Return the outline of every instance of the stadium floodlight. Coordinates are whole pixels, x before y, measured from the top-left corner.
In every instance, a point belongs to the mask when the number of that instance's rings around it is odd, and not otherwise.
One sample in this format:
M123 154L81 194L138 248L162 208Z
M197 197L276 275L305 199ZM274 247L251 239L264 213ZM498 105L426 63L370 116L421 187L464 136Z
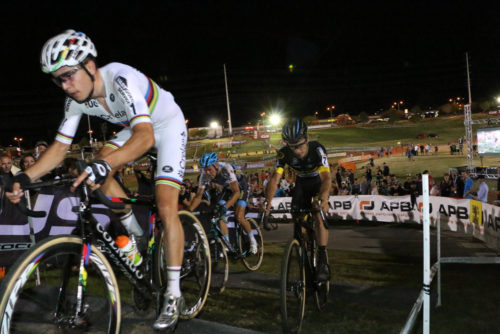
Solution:
M274 113L269 116L269 120L272 126L276 126L280 124L282 120L282 119L281 115L277 113Z

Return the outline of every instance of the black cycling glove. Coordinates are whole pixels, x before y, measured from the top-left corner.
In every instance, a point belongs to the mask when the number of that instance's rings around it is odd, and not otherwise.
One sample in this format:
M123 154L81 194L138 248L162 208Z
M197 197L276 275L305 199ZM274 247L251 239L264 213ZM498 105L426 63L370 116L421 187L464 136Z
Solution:
M95 184L103 184L105 181L108 175L111 170L111 168L107 162L103 160L98 160L91 163L85 168L85 172L89 173L88 174L88 179Z
M27 184L28 186L31 182L31 181L29 177L26 173L22 172L20 172L14 176L13 183L19 183L22 190L23 189L24 189Z

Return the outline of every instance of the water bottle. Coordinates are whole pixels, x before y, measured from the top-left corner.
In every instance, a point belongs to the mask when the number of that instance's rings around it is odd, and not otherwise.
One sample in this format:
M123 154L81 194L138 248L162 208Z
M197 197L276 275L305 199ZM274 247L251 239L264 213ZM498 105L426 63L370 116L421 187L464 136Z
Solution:
M125 235L121 235L116 238L115 242L116 244L125 255L129 258L130 262L136 266L140 265L142 263L142 259L141 255L137 249L136 245L130 240L128 236Z

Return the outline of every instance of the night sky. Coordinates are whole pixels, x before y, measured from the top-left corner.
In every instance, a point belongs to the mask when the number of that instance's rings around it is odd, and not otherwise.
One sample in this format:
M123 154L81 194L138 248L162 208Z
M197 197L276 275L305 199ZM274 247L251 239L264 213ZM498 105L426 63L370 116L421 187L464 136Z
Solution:
M225 121L227 115L224 84L223 63L227 66L233 127L253 122L262 111L281 109L287 117L311 115L317 110L324 117L330 116L325 107L334 104L338 112L356 114L363 111L370 113L389 108L393 101L404 100L406 109L418 105L423 109L436 108L455 96L467 97L465 53L469 51L473 102L488 99L500 94L500 38L499 5L492 1L403 1L397 2L375 1L201 1L123 2L116 4L102 0L98 1L35 2L15 1L0 12L1 28L0 49L2 69L0 92L0 145L15 144L13 136L22 136L28 145L39 139L52 140L62 117L64 95L41 71L39 65L39 51L47 39L69 28L85 32L93 41L98 51L98 63L121 62L135 67L152 78L165 89L172 92L190 122L188 126L205 126L212 120ZM288 64L295 64L293 72L289 71Z

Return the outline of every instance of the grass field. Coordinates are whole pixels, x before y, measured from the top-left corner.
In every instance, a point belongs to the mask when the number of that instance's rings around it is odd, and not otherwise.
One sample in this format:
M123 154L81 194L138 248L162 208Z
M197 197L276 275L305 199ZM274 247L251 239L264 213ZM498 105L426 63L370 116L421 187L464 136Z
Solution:
M394 257L390 255L334 250L330 250L329 255L333 265L334 286L329 304L321 314L315 309L312 299L307 300L303 333L382 333L398 333L403 327L420 290L422 282L422 259ZM499 266L491 265L443 265L442 307L431 310L432 333L498 333L500 322L497 303L500 293L495 287L500 270ZM229 288L222 294L209 297L201 318L234 326L252 329L267 333L280 333L279 294L245 289ZM261 272L275 274L278 280L281 257L284 245L266 243L266 255ZM230 270L238 272L243 268L233 264Z
M313 129L309 131L311 139L318 140L328 149L341 149L347 147L351 148L376 147L387 147L413 143L428 142L439 145L457 142L458 138L465 136L464 116L450 116L431 119L423 119L419 122L401 121L392 124L382 123L323 129ZM251 135L235 136L234 140L247 140L244 144L235 145L230 150L234 153L264 150L268 148L269 143L276 148L280 146L281 133L277 132L272 134L270 140L253 140ZM187 152L188 158L199 157L201 153L217 149L214 145L218 140L203 140L192 142ZM475 114L473 118L478 119L488 118L488 115ZM428 138L428 134L436 134L438 138ZM417 139L417 135L425 135L425 139ZM218 151L225 154L228 149L222 149ZM483 126L474 125L474 130Z

